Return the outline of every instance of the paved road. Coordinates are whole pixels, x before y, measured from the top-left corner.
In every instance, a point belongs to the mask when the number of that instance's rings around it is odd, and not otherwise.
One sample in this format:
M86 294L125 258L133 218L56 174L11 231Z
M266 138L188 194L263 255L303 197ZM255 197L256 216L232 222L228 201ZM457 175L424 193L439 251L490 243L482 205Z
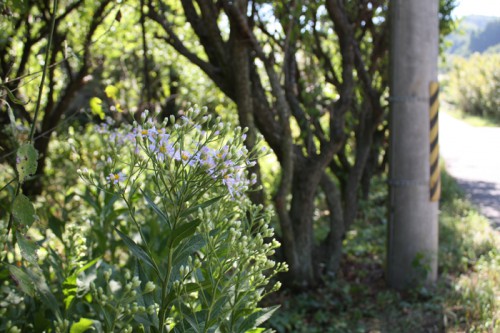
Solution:
M500 128L473 127L442 112L440 112L440 145L441 155L445 162L448 171L458 182L472 202L478 206L482 214L489 218L496 229L500 229Z

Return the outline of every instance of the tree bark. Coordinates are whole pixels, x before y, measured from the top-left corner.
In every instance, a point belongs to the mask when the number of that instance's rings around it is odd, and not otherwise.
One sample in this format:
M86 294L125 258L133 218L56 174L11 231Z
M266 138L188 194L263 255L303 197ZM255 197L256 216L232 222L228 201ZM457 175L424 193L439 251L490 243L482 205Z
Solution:
M247 135L245 141L245 145L248 151L253 151L256 145L257 131L254 121L253 108L252 89L250 72L251 68L250 63L250 45L238 28L231 29L230 39L232 52L232 66L234 75L235 91L235 101L237 105L239 122L242 127L248 129ZM251 190L248 194L253 203L265 205L265 199L262 187L262 179L259 164L257 160L255 165L249 168L250 174L255 174L257 181L255 185L260 189L256 190ZM248 0L239 0L234 2L240 11L245 13L248 4Z
M335 274L338 270L340 266L342 251L342 242L346 230L344 220L344 214L342 204L341 193L339 187L330 178L325 172L321 179L321 187L326 197L326 201L329 211L330 230L324 243L322 254L323 254L326 267L326 272L329 274Z
M313 218L314 214L316 193L323 170L319 164L304 161L301 163L296 163L293 181L292 192L292 197L290 211L290 217L292 222L294 238L294 248L297 260L294 268L291 264L290 267L294 278L292 283L294 287L298 287L302 289L315 287L319 282L318 261L313 257L315 248L314 239Z

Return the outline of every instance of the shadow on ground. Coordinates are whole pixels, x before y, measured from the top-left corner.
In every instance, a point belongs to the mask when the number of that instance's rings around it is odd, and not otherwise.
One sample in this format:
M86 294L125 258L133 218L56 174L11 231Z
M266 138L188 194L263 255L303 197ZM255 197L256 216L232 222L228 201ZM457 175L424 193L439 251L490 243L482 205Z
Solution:
M479 208L480 212L484 215L491 221L492 225L496 230L500 229L500 188L496 183L481 181L466 180L464 179L456 178L456 180L459 185L464 191L468 199Z

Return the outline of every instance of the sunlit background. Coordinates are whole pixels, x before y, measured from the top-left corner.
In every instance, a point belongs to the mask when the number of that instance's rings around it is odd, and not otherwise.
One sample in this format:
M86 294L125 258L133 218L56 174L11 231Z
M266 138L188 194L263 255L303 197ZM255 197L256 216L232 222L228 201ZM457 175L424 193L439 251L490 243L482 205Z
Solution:
M454 12L455 16L460 18L461 17L469 15L499 16L500 16L500 0L460 0L458 6Z

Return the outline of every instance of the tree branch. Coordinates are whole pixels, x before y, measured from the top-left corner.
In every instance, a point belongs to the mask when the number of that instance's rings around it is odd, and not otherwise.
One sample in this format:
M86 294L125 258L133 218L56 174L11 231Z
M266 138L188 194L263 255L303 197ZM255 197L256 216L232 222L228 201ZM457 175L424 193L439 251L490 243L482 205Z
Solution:
M159 24L167 35L165 36L155 35L155 37L165 40L170 45L178 52L192 63L199 67L204 72L230 97L234 99L234 94L230 88L225 84L220 69L210 63L203 60L194 53L189 50L179 38L173 30L170 23L166 19L165 17L159 14L157 10L150 1L148 5L149 8L148 15L151 19Z

